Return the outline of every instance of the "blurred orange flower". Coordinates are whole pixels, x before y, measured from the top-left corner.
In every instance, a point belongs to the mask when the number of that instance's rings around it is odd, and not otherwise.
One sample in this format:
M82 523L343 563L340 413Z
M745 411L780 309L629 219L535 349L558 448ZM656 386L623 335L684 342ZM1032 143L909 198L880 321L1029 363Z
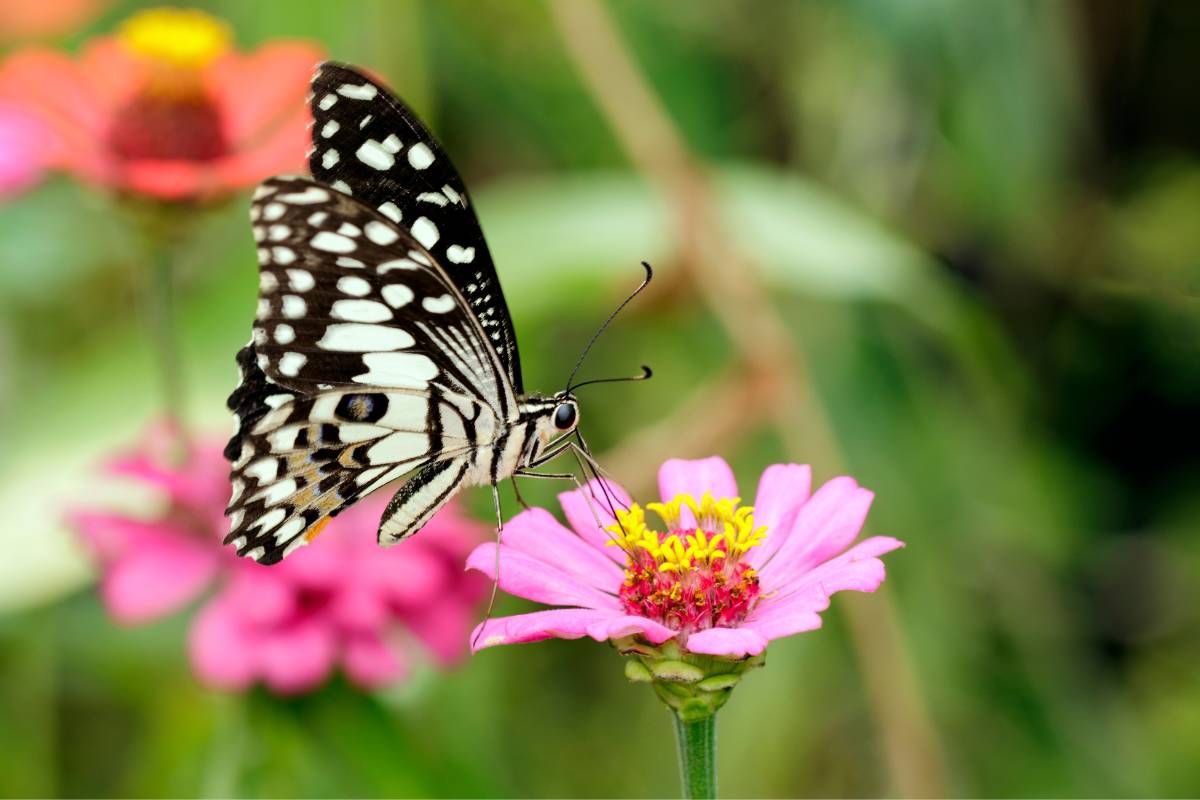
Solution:
M39 0L35 2L28 0L0 0L0 40L9 41L44 36L51 36L72 31L92 19L108 4L106 0Z
M57 135L48 148L49 164L90 182L164 200L208 199L251 186L273 174L304 168L308 115L303 103L311 70L324 56L317 43L278 39L246 54L233 50L227 24L200 11L162 8L140 12L125 22L116 36L91 40L77 58L44 47L16 51L0 67L0 97L38 116Z

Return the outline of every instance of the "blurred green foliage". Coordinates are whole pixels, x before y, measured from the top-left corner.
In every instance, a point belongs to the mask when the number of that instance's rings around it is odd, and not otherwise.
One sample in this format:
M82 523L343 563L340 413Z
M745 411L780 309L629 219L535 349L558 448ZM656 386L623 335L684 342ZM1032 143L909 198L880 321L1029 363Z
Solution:
M942 749L949 793L974 796L1193 795L1200 791L1199 453L1200 100L1193 88L1200 6L1181 2L1100 3L925 0L613 2L609 6L646 75L694 150L712 168L730 234L763 270L810 368L853 476L878 493L868 528L909 542L887 562L899 620ZM59 519L63 507L107 499L91 468L161 410L152 354L138 313L146 273L126 227L95 194L59 179L0 209L0 500L6 512L0 563L0 793L5 795L658 796L677 791L669 718L645 690L625 684L617 655L590 640L487 650L450 675L428 672L375 697L338 682L310 697L224 696L200 689L186 669L184 617L132 630L111 625L90 588L91 570ZM378 69L431 122L471 186L518 324L528 387L556 388L599 319L636 280L641 258L658 264L663 291L633 309L599 345L588 372L617 375L649 362L657 377L643 386L597 389L583 412L590 441L601 451L664 416L732 357L729 343L692 288L676 279L670 211L629 164L565 55L548 12L539 2L222 2L201 4L231 21L243 46L286 35L320 39L334 57ZM837 599L823 630L771 645L767 668L745 680L719 720L721 786L730 795L870 795L896 792ZM243 198L201 215L180 268L185 294L182 333L193 420L221 434L229 427L222 407L252 312L256 273ZM745 486L786 451L767 426L756 426L726 454ZM139 6L116 2L72 47ZM531 485L530 499L552 504L554 487Z

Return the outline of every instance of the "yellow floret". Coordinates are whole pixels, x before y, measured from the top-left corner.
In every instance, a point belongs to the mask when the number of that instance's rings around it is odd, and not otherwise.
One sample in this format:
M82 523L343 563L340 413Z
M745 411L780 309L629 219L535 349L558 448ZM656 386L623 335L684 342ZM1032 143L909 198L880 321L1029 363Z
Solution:
M230 28L224 21L199 10L162 7L148 9L135 14L123 23L118 34L121 41L130 51L173 67L188 69L200 69L228 50L232 36Z

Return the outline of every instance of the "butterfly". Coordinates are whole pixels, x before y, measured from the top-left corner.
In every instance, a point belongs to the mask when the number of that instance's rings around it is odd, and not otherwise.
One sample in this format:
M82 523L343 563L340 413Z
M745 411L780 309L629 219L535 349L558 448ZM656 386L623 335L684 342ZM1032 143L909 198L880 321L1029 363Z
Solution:
M280 176L267 180L254 193L250 214L261 272L252 340L237 355L241 381L227 401L239 424L224 453L232 463L229 543L241 555L271 565L312 540L330 519L370 493L407 476L383 513L378 533L380 544L393 544L415 533L464 486L491 485L500 525L498 483L513 476L575 478L574 473L542 473L537 468L570 449L591 459L577 429L581 411L571 385L583 355L563 390L552 395L524 392L516 336L496 270L464 184L446 154L415 114L384 86L347 64L323 63L312 78L312 178ZM646 279L609 320L650 281L650 267Z

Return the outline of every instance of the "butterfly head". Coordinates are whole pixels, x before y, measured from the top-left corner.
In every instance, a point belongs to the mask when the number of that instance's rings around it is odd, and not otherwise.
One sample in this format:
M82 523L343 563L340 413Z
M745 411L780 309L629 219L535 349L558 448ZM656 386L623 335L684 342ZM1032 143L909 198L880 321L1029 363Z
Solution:
M576 398L572 395L564 391L556 394L554 398L556 404L552 418L554 430L560 434L568 433L575 429L579 420L579 407Z

